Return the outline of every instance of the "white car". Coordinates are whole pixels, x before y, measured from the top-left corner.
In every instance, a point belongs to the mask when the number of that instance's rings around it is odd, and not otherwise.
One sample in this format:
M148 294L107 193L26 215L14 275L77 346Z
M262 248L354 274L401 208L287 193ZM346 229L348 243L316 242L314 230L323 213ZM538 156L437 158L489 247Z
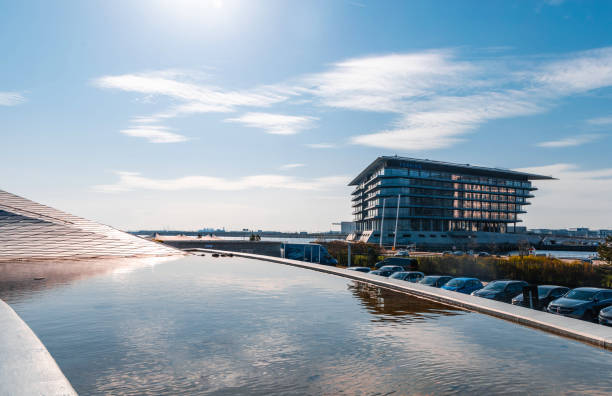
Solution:
M394 256L402 257L406 257L410 256L410 252L406 250L400 250L395 253Z

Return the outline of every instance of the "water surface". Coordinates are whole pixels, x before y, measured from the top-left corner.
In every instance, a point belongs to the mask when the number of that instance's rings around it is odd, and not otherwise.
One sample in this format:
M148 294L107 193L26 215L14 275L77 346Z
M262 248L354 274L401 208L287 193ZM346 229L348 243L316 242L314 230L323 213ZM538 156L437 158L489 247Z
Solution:
M242 258L214 258L193 256L167 262L117 266L110 265L103 272L97 264L88 276L67 276L60 281L12 282L10 288L0 281L0 296L7 301L36 332L80 394L170 394L360 394L364 395L409 394L608 394L612 389L612 352L486 316L456 309L314 271Z

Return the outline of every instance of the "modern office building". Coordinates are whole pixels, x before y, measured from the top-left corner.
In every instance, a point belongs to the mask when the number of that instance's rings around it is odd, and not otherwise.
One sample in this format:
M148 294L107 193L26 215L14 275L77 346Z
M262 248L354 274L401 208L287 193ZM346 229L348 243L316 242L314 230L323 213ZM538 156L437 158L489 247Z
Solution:
M518 238L512 236L521 220L519 216L526 213L525 209L536 188L532 186L531 181L553 179L552 177L509 170L394 156L377 158L348 184L356 187L352 194L352 205L356 230L348 239L377 243L406 245L416 243L436 245L465 245L465 238L469 238L478 243L505 242L512 243Z

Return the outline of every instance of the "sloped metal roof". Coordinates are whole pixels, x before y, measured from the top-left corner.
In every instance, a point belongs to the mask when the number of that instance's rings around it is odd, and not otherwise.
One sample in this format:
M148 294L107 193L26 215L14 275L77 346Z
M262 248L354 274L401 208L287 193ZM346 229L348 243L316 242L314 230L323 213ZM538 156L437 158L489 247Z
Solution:
M10 193L0 190L0 260L27 259L51 259L77 257L121 257L144 256L163 256L181 254L178 250L155 242L149 241L101 224L69 214Z

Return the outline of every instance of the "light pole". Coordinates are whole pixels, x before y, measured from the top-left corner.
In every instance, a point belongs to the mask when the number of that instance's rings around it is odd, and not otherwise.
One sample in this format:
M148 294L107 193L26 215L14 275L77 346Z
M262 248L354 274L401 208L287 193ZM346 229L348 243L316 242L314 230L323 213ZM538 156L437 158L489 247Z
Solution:
M379 246L382 247L383 236L384 216L386 201L385 197L384 199L383 197L383 204L381 220L380 231L380 237Z
M398 224L399 215L400 205L401 194L398 194L398 198L396 216L395 229L394 234L393 251L395 251L396 245L397 236Z
M348 261L348 267L351 267L351 242L347 242L348 246L348 258L347 263Z

